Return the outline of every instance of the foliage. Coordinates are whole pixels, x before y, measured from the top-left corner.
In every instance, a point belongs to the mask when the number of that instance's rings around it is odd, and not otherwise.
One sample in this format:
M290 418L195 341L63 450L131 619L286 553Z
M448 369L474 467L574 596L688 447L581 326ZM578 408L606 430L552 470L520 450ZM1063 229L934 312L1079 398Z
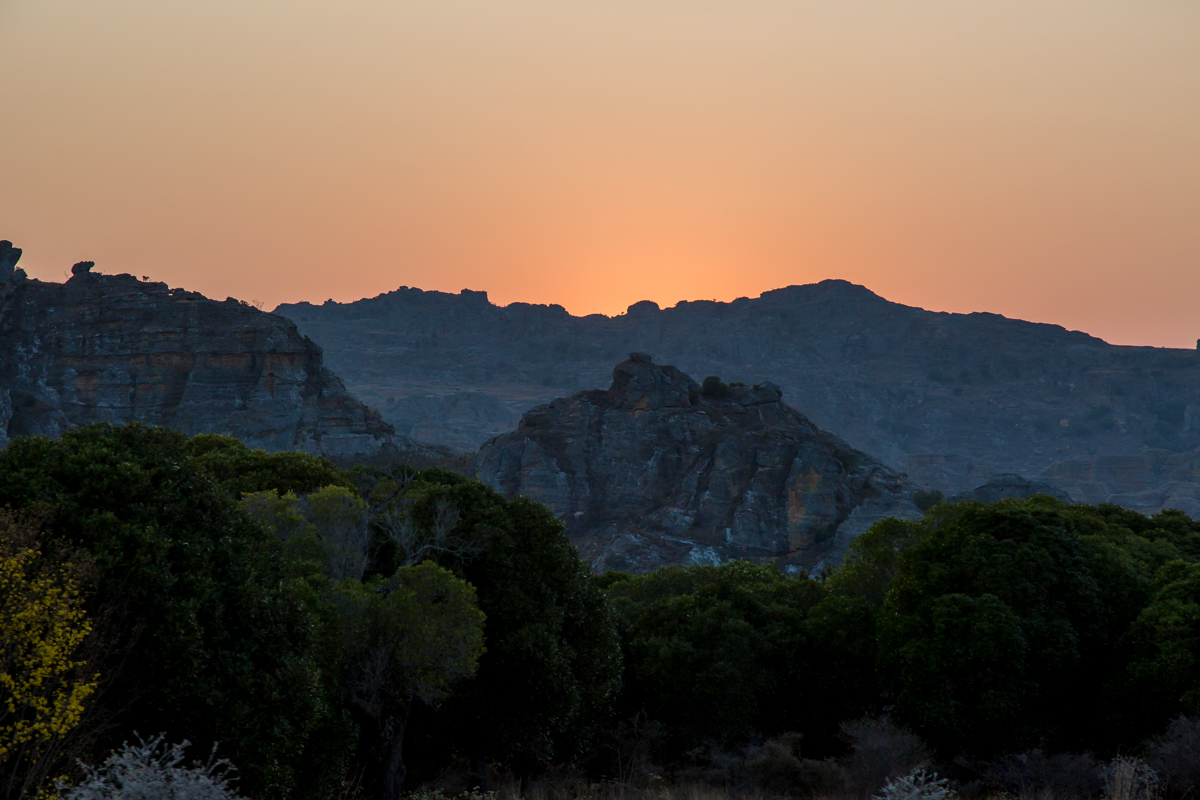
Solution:
M1167 795L1174 797L1195 796L1200 790L1200 718L1181 715L1173 719L1162 734L1154 738L1147 749L1147 762L1163 780Z
M945 501L945 497L941 490L920 490L914 493L913 498L913 502L916 507L923 512L927 511L937 504Z
M936 772L927 772L924 768L918 767L904 777L888 780L881 793L877 796L878 800L952 800L956 795L950 787L947 779L939 777Z
M330 485L319 489L301 498L290 492L281 496L274 490L244 494L239 506L251 517L263 523L276 533L294 555L315 560L322 564L328 576L335 580L362 578L367 568L370 554L370 515L368 505L356 493L342 486Z
M1159 778L1156 772L1141 759L1122 756L1117 756L1105 769L1104 793L1108 800L1153 800L1158 796Z
M866 799L877 793L889 781L909 774L916 768L928 766L933 756L916 735L893 724L886 717L868 718L842 724L841 729L843 737L851 746L851 751L842 761L848 792L852 797Z
M275 490L279 494L305 494L323 487L334 485L354 490L355 486L350 474L336 466L327 458L300 452L271 452L250 448L234 437L220 434L199 434L186 441L182 448L194 467L211 475L223 489L237 499L243 494Z
M712 375L705 378L702 383L702 389L704 396L717 398L725 396L729 393L730 389L729 385L723 382L719 376Z
M475 605L475 589L449 572L429 562L399 569L389 581L378 577L368 583L345 579L334 586L340 614L340 634L347 674L344 679L352 709L372 738L370 761L373 769L367 783L385 798L397 798L406 775L401 754L406 725L414 698L433 706L445 697L453 681L473 675L483 650L483 614Z
M135 424L118 427L100 424L68 431L61 439L18 438L0 453L0 504L54 509L47 533L65 546L82 549L93 557L98 575L87 608L114 619L108 674L112 680L100 699L115 736L134 729L160 730L207 744L219 739L242 773L245 790L259 798L324 791L319 780L303 778L307 770L336 775L341 756L335 735L321 749L314 745L338 718L320 670L319 599L313 572L287 557L276 538L243 514L208 474L197 468L187 451L187 439L177 432Z
M1043 740L1056 747L1111 748L1121 740L1144 736L1121 709L1095 702L1122 672L1112 652L1148 597L1153 572L1173 556L1194 548L1195 526L1172 516L1135 521L1109 508L1069 507L1044 496L1031 499L935 507L922 522L895 526L852 552L846 576L836 575L832 583L886 593L880 616L880 669L897 717L945 753L963 751L984 754L1015 751ZM897 550L888 541L909 543Z
M1128 670L1130 695L1138 699L1138 709L1151 718L1167 716L1180 710L1191 715L1200 714L1200 564L1176 560L1164 565L1156 575L1154 594L1131 627L1124 644L1133 654Z
M227 761L215 759L215 747L206 764L184 765L184 751L189 744L186 740L179 744L169 745L165 743L165 734L159 734L146 742L139 737L136 744L127 743L111 754L99 768L86 768L85 778L74 786L60 786L59 797L63 800L240 800L232 785L232 767Z
M833 737L842 718L862 713L873 696L873 621L866 604L856 598L830 597L819 584L804 577L785 577L773 566L735 562L719 567L665 568L640 576L607 576L608 593L620 621L627 672L618 710L623 716L642 710L667 727L667 751L678 755L709 740L729 745L749 740L754 734L773 735L788 731L799 731L819 747Z
M459 683L441 709L413 721L424 759L431 763L451 747L474 761L493 760L525 770L568 758L590 746L595 725L605 713L618 686L621 664L615 627L603 595L563 531L563 526L544 506L522 497L509 501L491 489L454 473L436 468L423 471L406 491L407 512L416 527L433 528L441 507L458 508L453 537L477 546L453 553L434 553L434 559L476 587L479 607L486 615L484 633L487 648L475 676Z
M30 531L9 512L0 513L0 771L0 784L6 797L32 796L44 783L66 741L83 717L85 706L97 688L97 676L86 671L87 664L81 653L83 642L91 631L70 565L43 565L42 552L36 548L36 531Z

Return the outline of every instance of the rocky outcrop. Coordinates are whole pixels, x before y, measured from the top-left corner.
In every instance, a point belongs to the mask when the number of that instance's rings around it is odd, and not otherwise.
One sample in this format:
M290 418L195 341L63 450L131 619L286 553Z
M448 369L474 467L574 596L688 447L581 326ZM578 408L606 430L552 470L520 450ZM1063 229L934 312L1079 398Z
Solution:
M1200 519L1200 449L1179 453L1158 449L1149 449L1137 454L1095 456L1087 458L1059 461L1049 466L1040 478L1066 488L1074 501L1090 503L1112 503L1149 514L1165 509L1177 509L1196 519Z
M469 450L514 427L524 410L574 391L607 386L612 365L632 351L649 351L697 378L717 374L727 381L754 382L768 375L814 423L905 472L916 485L949 495L970 490L1001 474L1022 474L1075 491L1044 473L1055 462L1141 455L1148 448L1182 453L1200 447L1200 353L1195 350L1115 346L1084 333L987 314L936 313L887 301L864 287L841 281L823 281L727 302L682 302L668 309L642 301L621 315L575 317L559 306L518 303L497 307L482 292L443 293L407 288L351 303L298 304L277 308L324 345L329 364L358 396L375 405L401 432ZM1115 496L1127 496L1135 487L1108 484ZM447 421L441 409L452 400L455 419Z
M1068 493L1052 485L1038 481L1032 481L1016 474L1005 474L997 476L985 484L974 489L948 498L948 502L977 501L989 503L1008 498L1024 499L1037 495L1048 495L1066 503L1072 502Z
M65 284L29 280L15 264L21 252L2 241L0 251L0 361L0 445L12 436L27 434L57 436L70 427L99 422L121 423L133 420L180 429L186 433L215 432L234 434L253 446L274 450L301 450L338 457L369 455L410 445L373 411L349 394L339 378L323 366L322 351L290 321L235 300L212 301L199 294L122 275L97 275L91 262L77 263Z
M851 539L882 516L920 517L902 476L833 435L819 429L802 414L781 402L781 390L773 384L712 386L708 392L676 367L655 365L648 355L635 353L615 368L610 389L579 392L526 412L516 431L492 439L479 450L476 477L510 497L521 493L549 506L567 525L568 535L595 569L647 570L663 564L719 563L738 558L775 561L787 567L816 569L839 561Z

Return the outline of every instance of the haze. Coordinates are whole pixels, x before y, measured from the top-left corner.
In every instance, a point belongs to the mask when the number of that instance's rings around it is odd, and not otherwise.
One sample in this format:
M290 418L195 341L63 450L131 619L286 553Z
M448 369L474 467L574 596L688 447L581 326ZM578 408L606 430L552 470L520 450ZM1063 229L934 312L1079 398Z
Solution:
M1085 330L1113 342L1195 348L1200 317L1200 3L1017 0L1013 2L684 0L418 0L210 0L180 4L145 0L0 0L0 235L26 249L22 265L35 277L61 281L73 261L95 259L100 271L144 275L215 296L277 302L357 299L405 285L438 290L484 289L495 302L559 303L574 313L618 313L637 300L728 299L835 276L863 284L889 299L936 310L988 311Z

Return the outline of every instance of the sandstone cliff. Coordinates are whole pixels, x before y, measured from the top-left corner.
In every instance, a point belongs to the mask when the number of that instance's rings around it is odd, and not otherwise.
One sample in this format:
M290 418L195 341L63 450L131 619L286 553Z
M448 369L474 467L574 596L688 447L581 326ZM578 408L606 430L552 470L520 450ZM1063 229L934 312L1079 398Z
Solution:
M648 355L636 353L615 368L611 388L577 393L526 412L516 431L492 439L480 449L476 476L506 495L524 494L547 505L568 524L568 534L594 568L642 571L664 564L718 563L737 558L776 561L786 566L815 568L840 561L850 540L883 516L920 517L903 477L835 436L817 428L804 415L782 403L780 389L769 382L748 386L736 383L706 394L694 380L674 367L654 365Z
M196 293L139 280L129 275L99 275L88 261L76 265L66 284L30 280L15 266L21 251L0 241L0 446L13 436L31 434L55 436L70 427L102 421L117 423L133 420L177 428L187 433L216 432L233 434L253 446L274 450L300 450L340 457L377 454L381 449L408 445L379 415L349 394L338 377L323 366L322 351L290 321L231 299L218 303Z
M1055 463L1114 457L1140 457L1148 448L1183 453L1200 447L1200 352L1112 345L1083 333L986 314L941 314L894 303L842 280L816 284L795 286L729 302L682 302L669 309L642 301L621 315L574 317L560 307L518 303L496 307L483 292L439 293L407 288L352 303L299 304L277 308L324 345L329 364L356 394L376 406L399 430L420 439L472 451L491 437L512 429L524 410L572 391L607 386L612 365L632 351L648 351L694 376L719 375L727 381L753 382L768 376L817 424L908 474L915 484L954 496L1003 474L1018 473L1058 485L1082 501L1086 496L1076 479L1062 481L1045 472ZM1129 498L1147 472L1126 487L1118 470L1107 485L1113 497Z

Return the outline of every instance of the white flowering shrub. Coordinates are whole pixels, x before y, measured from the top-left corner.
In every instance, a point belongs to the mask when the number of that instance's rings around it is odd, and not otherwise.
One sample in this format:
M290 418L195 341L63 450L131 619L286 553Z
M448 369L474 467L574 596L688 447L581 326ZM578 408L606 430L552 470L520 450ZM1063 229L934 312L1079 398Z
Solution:
M184 765L184 751L190 742L171 745L164 742L164 733L144 741L139 736L136 744L126 743L97 768L84 766L85 778L74 786L59 785L59 800L241 800L231 786L233 768L228 761L215 759L215 748L207 763Z
M889 779L880 793L875 796L876 800L954 800L957 794L949 787L947 779L939 777L936 772L928 772L919 766L903 777L895 779Z

